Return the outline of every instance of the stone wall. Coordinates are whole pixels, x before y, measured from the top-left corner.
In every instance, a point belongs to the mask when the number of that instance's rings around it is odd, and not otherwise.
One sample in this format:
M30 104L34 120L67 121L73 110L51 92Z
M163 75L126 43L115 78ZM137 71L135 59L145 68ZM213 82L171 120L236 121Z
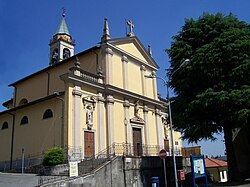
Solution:
M131 157L117 157L102 166L97 169L89 175L72 179L72 178L67 180L55 182L55 183L43 185L45 187L80 187L135 187L152 187L151 180L152 177L159 177L160 182L160 186L164 186L164 178L163 161L158 157L137 157L139 158ZM166 157L166 168L167 174L168 186L173 186L174 179L173 174L173 165L170 157ZM177 165L177 169L182 169L182 162L181 157L176 157Z

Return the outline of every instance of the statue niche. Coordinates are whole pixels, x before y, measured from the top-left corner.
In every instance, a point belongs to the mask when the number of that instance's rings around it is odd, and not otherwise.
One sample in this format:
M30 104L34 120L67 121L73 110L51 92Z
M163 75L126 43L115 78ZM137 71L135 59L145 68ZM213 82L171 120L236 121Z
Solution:
M168 139L169 123L168 120L168 114L164 115L162 117L162 124L164 128L164 133L165 139Z
M85 108L87 109L86 112L86 123L89 130L91 130L93 126L93 107L90 105L89 105Z
M134 116L131 120L130 118L130 122L134 123L143 124L146 122L140 117L139 112L140 107L139 102L140 101L136 101L134 107Z

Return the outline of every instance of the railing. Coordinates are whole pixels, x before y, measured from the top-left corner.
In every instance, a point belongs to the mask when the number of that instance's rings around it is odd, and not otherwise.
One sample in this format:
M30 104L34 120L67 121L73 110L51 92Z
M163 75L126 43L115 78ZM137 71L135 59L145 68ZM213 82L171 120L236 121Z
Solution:
M45 184L46 184L62 180L66 180L70 178L67 176L39 176L38 182L38 186Z
M23 161L23 167L25 170L29 170L32 166L39 165L41 164L44 156L45 155L41 153L37 153L37 154L28 155L24 155L24 159L22 160L22 157L18 157L12 160L12 163L9 162L11 161L4 161L0 162L0 171L5 171L5 172L9 171L16 172L20 172L22 169L22 163ZM12 165L11 170L10 169L10 164Z
M77 147L70 146L66 147L65 148L65 152L67 156L66 159L67 157L67 161L78 161L82 159L82 151L81 147Z
M128 144L125 143L121 144L113 144L114 150L114 154L119 156L123 155L124 156L158 156L159 151L163 148L162 146L154 145L137 145L135 146L131 144L127 143Z
M144 156L158 156L160 150L163 149L163 146L153 145L140 145L134 146L133 144L125 143L114 143L114 144L96 154L91 157L90 157L83 159L81 158L82 152L81 148L79 147L69 147L65 148L68 155L68 161L74 161L78 159L78 161L82 161L78 164L78 170L79 176L82 176L87 175L91 173L99 167L106 163L117 156L139 157ZM63 180L70 180L70 177L64 176L40 176L39 179L39 185L58 181ZM179 150L175 150L175 155L180 155L180 151ZM169 147L168 152L169 150L169 157L170 155L171 150Z
M82 71L80 75L81 77L87 80L93 81L94 82L98 82L98 79L99 77L93 74L87 73L89 72Z

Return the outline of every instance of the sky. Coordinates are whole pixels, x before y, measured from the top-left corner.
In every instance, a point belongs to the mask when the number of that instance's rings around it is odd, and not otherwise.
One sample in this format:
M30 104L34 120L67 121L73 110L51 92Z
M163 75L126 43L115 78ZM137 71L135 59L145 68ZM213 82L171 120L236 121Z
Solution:
M169 66L169 57L163 50L170 47L172 41L172 36L176 35L184 24L186 18L192 18L196 19L206 11L213 14L220 12L226 15L231 12L241 20L250 23L250 15L249 10L250 4L250 0L160 0L156 1L150 0L128 0L124 1L116 0L94 0L96 1L71 0L0 0L0 87L0 111L6 110L2 105L2 103L12 98L13 92L13 88L7 86L16 81L48 66L49 62L49 41L55 33L61 20L62 7L66 9L66 21L71 35L76 42L75 50L75 54L96 45L100 40L102 34L104 17L108 18L111 37L114 38L124 37L126 33L125 19L131 19L135 25L134 30L135 34L145 46L151 45L153 56L161 69L157 72L158 76L165 77L165 71ZM215 142L200 142L197 144L202 146L202 153L209 156L224 155L223 135L218 135L218 140ZM166 95L166 91L162 82L158 82L159 91L162 96ZM195 146L196 144L187 145L185 141L184 146Z

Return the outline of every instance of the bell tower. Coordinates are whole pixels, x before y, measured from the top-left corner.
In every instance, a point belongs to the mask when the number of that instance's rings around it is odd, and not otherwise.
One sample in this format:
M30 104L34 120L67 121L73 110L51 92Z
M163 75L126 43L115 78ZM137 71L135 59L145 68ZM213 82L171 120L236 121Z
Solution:
M63 10L62 17L62 19L56 33L55 34L49 44L50 48L50 60L49 65L53 65L60 62L61 61L74 55L74 48L75 44L70 34L69 33L67 25L65 19L65 10Z

